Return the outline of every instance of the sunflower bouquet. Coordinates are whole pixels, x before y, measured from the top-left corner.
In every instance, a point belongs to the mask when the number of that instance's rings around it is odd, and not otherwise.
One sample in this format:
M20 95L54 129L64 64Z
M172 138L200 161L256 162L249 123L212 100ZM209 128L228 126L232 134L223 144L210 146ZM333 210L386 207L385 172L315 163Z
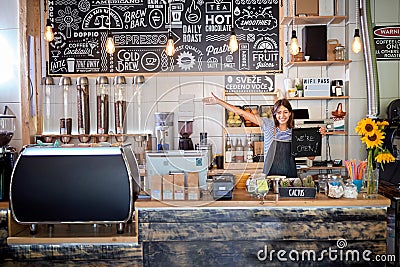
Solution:
M378 190L378 175L374 169L377 163L383 167L383 164L395 161L395 159L388 149L383 148L383 141L385 136L384 128L390 124L386 121L376 121L370 118L364 118L358 122L358 124L354 130L361 136L361 141L366 144L367 150L367 160L365 181L366 185L365 186L367 190L367 196L377 196Z

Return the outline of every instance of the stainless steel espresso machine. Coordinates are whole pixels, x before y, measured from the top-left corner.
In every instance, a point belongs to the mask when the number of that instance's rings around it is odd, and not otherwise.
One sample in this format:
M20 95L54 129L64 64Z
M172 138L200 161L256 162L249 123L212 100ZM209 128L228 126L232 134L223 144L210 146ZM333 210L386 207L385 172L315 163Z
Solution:
M17 154L16 149L8 145L12 138L15 130L15 115L7 115L7 106L4 111L0 116L0 201L9 201L9 194L10 182L13 168L15 162L17 158Z

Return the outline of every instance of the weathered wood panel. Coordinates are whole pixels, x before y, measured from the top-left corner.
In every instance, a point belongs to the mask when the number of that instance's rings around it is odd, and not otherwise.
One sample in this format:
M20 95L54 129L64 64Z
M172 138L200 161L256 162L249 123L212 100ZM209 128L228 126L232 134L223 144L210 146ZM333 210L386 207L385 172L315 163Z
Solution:
M0 260L3 258L5 258L8 252L7 243L8 232L7 221L8 216L7 215L7 210L0 209Z
M278 261L275 254L275 261L262 261L257 258L257 252L267 245L268 249L277 251L284 250L287 254L292 250L299 251L310 250L320 255L323 250L335 249L343 252L355 250L360 255L365 249L378 254L386 254L386 217L386 208L374 207L354 207L280 208L262 207L264 208L237 209L206 208L198 209L138 209L139 243L143 243L144 266L259 266L263 265L274 266L293 266L293 264L303 266L345 266L353 262L334 261L320 256L323 261L287 262Z
M92 260L105 260L116 259L114 260L128 259L133 263L142 263L143 254L142 253L142 246L139 244L60 244L56 245L50 244L33 244L29 245L13 245L9 246L10 254L14 259L18 259L19 261L32 260L69 260L73 261Z
M386 217L386 208L370 207L316 208L280 208L264 207L262 208L244 208L240 209L224 208L217 208L171 209L157 208L159 209L139 209L139 221L148 222L158 222L162 223L167 222L195 222L199 223L216 222L239 222L243 221L272 222L314 221L315 222L334 222L354 220L371 221L384 220Z
M386 240L386 222L378 221L373 222L363 221L349 221L347 222L328 223L314 222L292 222L288 223L274 222L236 222L206 223L139 223L139 242L179 241L204 241L209 240L211 241L246 240L336 240L342 238L350 240Z
M386 245L384 241L375 242L371 241L367 242L352 242L347 244L347 247L341 249L337 247L336 241L315 242L311 241L305 242L284 242L276 241L272 242L262 241L217 242L203 242L153 242L144 244L144 256L145 254L144 266L178 266L182 267L187 266L280 266L347 266L353 262L359 264L362 262L362 252L367 249L379 254L384 254L386 249ZM279 261L277 257L277 252L282 249L287 253L281 256L289 261ZM358 262L355 253L354 257L349 254L346 261L346 251L352 251L357 249L359 257ZM309 259L307 254L302 252L306 250L315 252L315 261L312 252ZM327 253L322 254L323 250L329 251L329 249L337 251L332 253L330 258ZM298 255L300 260L291 261L289 257L289 252L295 260ZM268 257L263 260L264 251L267 251ZM261 261L257 256L259 250L263 250L260 254ZM343 261L340 261L340 253L342 256ZM337 256L336 260L332 257ZM301 258L304 254L304 260Z

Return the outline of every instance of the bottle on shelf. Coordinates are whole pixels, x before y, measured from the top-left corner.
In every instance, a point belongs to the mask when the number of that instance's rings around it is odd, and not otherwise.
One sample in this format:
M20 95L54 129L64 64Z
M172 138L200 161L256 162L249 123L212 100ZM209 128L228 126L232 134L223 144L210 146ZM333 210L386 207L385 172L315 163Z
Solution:
M247 163L251 163L253 162L253 158L254 154L252 142L250 134L247 138L247 143L245 149L245 153L244 157Z
M235 163L236 161L236 146L234 144L233 139L231 139L232 155L232 161L230 162Z
M238 163L243 163L244 161L244 147L243 147L241 138L239 138L238 137L237 142L235 149L235 162Z
M343 96L343 90L342 90L343 88L340 84L338 80L336 81L335 90L335 95L338 96Z
M232 145L231 140L229 136L227 136L226 139L225 156L225 161L226 163L230 163L233 162L232 159L233 153L232 149Z

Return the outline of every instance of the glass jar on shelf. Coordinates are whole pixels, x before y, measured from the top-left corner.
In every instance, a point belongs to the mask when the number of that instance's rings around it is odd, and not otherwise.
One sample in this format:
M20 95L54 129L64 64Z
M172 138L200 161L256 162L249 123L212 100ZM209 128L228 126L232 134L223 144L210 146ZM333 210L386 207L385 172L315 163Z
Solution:
M108 77L104 76L101 76L97 78L96 83L96 91L97 99L96 97L97 115L97 133L100 134L108 134L109 130L109 96L110 88Z
M341 198L344 194L344 184L343 180L340 175L330 175L327 182L327 193L328 197L335 198Z
M344 185L344 198L348 198L357 199L358 195L358 193L357 186L352 182L354 181L350 180Z

